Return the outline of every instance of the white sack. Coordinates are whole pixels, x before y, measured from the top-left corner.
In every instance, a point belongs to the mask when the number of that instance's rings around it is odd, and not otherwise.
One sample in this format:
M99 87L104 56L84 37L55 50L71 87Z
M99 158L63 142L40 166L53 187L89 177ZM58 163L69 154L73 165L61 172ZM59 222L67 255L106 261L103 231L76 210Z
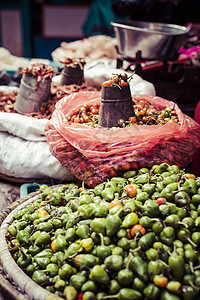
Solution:
M44 133L44 127L47 121L46 119L36 119L17 114L11 114L0 112L0 173L9 176L17 178L28 178L41 179L49 177L56 180L65 181L71 181L75 178L60 163L50 152Z
M29 60L29 59L12 55L9 50L5 49L7 48L0 47L0 70L3 71L18 71L20 67L22 69L26 67L30 64L39 63L50 64L50 61L47 59L43 59L37 58Z

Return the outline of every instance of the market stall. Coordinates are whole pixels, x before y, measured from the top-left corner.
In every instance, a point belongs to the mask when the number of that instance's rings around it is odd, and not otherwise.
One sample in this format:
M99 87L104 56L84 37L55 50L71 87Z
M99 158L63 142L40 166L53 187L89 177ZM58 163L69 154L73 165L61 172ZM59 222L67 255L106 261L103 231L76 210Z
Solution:
M75 84L61 85L60 82L62 76L60 72L55 72L51 82L51 89L42 107L44 99L38 100L37 93L33 93L28 102L26 96L22 95L16 104L16 102L20 89L19 87L6 86L0 86L2 99L0 117L0 136L3 146L0 151L1 167L0 173L5 176L16 179L21 179L22 183L30 179L35 180L43 180L43 182L50 179L59 181L68 180L72 180L72 177L66 169L62 167L56 159L50 154L45 135L44 128L48 120L52 115L56 102L66 95L72 94L73 92L99 90L102 82L111 77L113 73L120 72L115 66L113 60L107 57L87 63L84 67L84 82L79 85ZM131 90L132 94L144 94L155 95L155 90L153 84L144 80L136 74L131 84ZM43 62L39 61L37 68L48 69L48 65ZM21 88L21 92L25 93L26 82ZM28 63L34 66L35 61ZM27 91L31 95L29 88ZM10 162L8 165L8 156ZM30 167L27 168L27 162Z
M0 114L0 136L4 145L0 151L2 177L23 182L36 182L36 191L16 200L0 214L0 253L1 275L0 286L4 297L16 299L63 299L70 300L107 299L132 300L136 299L185 300L200 296L199 252L200 248L199 216L200 202L199 192L200 178L186 170L200 147L200 125L182 111L173 99L165 99L156 93L154 85L140 77L131 65L134 59L138 68L138 60L149 59L149 53L162 54L161 60L174 59L188 30L183 27L164 27L141 29L130 28L130 23L118 36L133 47L133 40L129 41L133 30L146 35L145 42L153 37L154 44L146 43L145 50L148 45L154 46L150 53L140 52L140 37L135 51L128 48L126 43L116 50L116 39L105 39L104 47L111 51L99 53L93 50L94 43L102 43L103 37L94 38L90 47L91 38L70 45L62 44L60 49L56 49L52 56L58 65L56 72L51 65L40 63L29 64L21 70L22 80L12 96L5 92ZM126 71L115 63L126 56ZM64 76L77 81L64 83ZM60 63L65 65L60 71ZM73 47L79 50L77 55ZM82 48L82 59L79 57ZM26 98L23 93L27 89Z

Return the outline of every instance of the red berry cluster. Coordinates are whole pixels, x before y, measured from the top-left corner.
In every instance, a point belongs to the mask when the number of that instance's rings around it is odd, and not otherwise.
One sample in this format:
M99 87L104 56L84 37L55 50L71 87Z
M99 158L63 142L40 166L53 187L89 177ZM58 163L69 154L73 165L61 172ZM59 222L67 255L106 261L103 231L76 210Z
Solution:
M118 87L123 86L127 86L128 84L127 80L128 80L127 74L125 73L123 73L119 75L116 75L111 79L104 82L103 82L102 86L120 86Z
M169 106L164 109L160 107L155 108L151 103L141 100L136 102L133 106L134 106L134 116L131 116L128 121L122 119L118 120L118 125L122 128L135 125L163 125L169 122L173 122L179 124L178 117L175 110L170 106ZM99 111L100 105L98 104L89 105L89 104L82 105L84 106L74 108L70 116L67 117L69 124L77 123L84 124L88 125L92 127L98 127Z
M82 70L83 67L86 63L84 59L83 58L73 59L69 58L65 58L65 59L60 61L60 63L65 64L66 66L75 68L76 67L79 65Z
M84 124L84 123L92 127L96 127L94 126L98 125L99 113L100 104L94 104L92 105L86 104L82 106L78 108L79 107L75 107L72 111L71 115L67 117L68 120L70 125L73 123L77 123Z
M140 100L135 103L134 108L134 112L135 116L131 117L130 117L128 122L126 122L126 125L138 124L139 125L163 125L169 122L179 123L178 117L175 110L170 106L169 106L164 109L160 107L156 107L156 108L149 102L143 101L145 100Z
M48 79L46 78L52 79L53 76L58 73L52 66L41 63L37 63L35 64L31 64L29 65L18 73L21 74L27 74L31 75L35 77L39 77L41 80Z

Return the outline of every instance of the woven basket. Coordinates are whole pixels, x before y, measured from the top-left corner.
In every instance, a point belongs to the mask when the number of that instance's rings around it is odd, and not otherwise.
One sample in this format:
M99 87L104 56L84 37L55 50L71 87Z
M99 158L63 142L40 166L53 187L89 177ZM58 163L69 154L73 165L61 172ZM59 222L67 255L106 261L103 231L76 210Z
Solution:
M7 232L7 228L14 219L13 217L15 213L28 205L33 202L40 198L40 192L38 191L29 194L25 197L18 200L14 202L5 210L1 212L0 217L0 290L2 294L5 298L10 300L14 299L19 300L31 299L36 300L56 300L63 299L46 290L37 284L20 269L12 257L8 249L7 243L5 237ZM53 189L56 189L63 185L58 185L50 187Z

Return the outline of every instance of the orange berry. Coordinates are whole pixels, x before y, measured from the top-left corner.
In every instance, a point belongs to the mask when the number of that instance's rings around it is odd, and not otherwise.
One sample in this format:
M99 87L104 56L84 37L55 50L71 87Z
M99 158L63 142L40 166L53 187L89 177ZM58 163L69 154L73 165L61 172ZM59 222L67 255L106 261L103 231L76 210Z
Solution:
M163 276L164 275L155 275L153 280L156 286L163 288L167 286L166 285L168 284L168 278Z
M109 210L116 206L120 206L123 207L123 206L118 200L114 199L114 200L110 202L109 209Z
M46 210L43 209L38 212L38 217L40 218L45 216L49 214Z
M137 232L143 236L144 234L145 236L146 231L144 227L139 224L137 224L133 226L130 231L132 237L134 237L135 233Z
M126 188L124 188L128 195L128 196L132 198L136 196L137 194L137 190L133 185L129 184L124 187Z
M51 243L51 250L54 252L56 252L55 247L56 239L54 239Z
M112 80L108 80L104 82L103 82L102 86L112 86Z

